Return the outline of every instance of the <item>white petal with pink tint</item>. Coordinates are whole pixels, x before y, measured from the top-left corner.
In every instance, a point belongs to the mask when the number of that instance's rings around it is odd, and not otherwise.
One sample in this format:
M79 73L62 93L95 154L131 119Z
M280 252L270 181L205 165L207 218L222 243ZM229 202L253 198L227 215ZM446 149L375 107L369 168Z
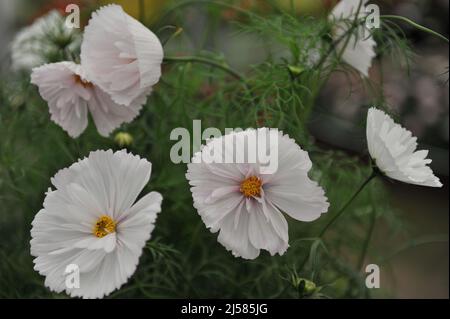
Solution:
M85 69L89 78L97 85L110 95L115 102L121 105L130 106L137 99L150 94L154 85L158 82L161 75L161 66L163 58L163 48L157 36L139 22L124 12L119 5L108 5L97 10L92 16L85 30L83 42L81 48L81 63Z
M312 166L309 156L290 137L272 129L262 128L257 130L250 129L243 132L229 134L209 141L194 157L186 175L191 187L194 205L206 226L212 232L219 232L218 241L236 257L251 259L258 257L261 249L266 250L272 255L285 253L289 245L288 234L288 225L283 212L298 220L306 222L315 220L328 210L329 205L323 189L315 182L309 179L308 173ZM277 137L278 144L268 147L278 147L278 169L270 174L261 174L259 163L212 163L212 149L219 152L218 158L223 159L232 152L245 152L247 157L252 148L249 137L254 137L258 133L263 135L267 133ZM242 191L242 183L252 179L260 182L259 192L254 196L250 196ZM217 147L225 141L231 142L225 147ZM258 147L263 146L261 140L257 140Z
M38 86L41 97L48 102L51 119L65 130L71 137L76 138L85 130L88 124L88 111L90 111L98 131L103 136L107 136L115 129L119 127L124 123L129 123L138 115L145 100L145 96L141 95L135 100L133 104L127 107L115 103L108 94L88 80L83 68L79 65L72 62L61 62L46 65L33 69L31 77L31 82Z
M64 291L72 297L101 298L124 285L136 269L141 254L147 240L149 240L158 214L161 210L162 196L156 192L149 193L136 202L137 198L149 180L151 172L151 163L124 151L114 152L110 150L91 152L88 157L58 172L52 180L55 189L48 192L45 198L43 208L36 215L32 223L31 238L31 253L34 257L34 269L45 277L45 285L54 292ZM80 273L80 288L66 287L65 282L66 277L65 269L70 264L78 265ZM96 223L104 217L115 222L115 227L99 237L94 230Z

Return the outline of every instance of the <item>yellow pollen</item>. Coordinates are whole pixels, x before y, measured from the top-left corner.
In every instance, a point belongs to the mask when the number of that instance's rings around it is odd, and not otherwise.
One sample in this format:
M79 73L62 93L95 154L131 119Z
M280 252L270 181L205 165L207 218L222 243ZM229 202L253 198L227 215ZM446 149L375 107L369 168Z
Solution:
M249 197L260 197L262 182L259 178L255 176L251 176L241 182L240 187L240 191L244 196Z
M115 232L116 226L116 222L110 217L106 215L103 215L98 219L93 228L93 233L96 237L101 238L111 233Z
M93 87L93 84L90 82L82 79L79 75L75 74L73 76L75 83L82 85L85 88L89 88Z

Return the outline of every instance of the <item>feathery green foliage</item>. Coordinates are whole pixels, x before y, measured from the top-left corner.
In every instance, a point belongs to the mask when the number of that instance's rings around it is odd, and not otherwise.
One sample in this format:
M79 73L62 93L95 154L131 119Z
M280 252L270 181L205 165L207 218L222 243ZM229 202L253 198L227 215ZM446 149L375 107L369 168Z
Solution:
M392 227L392 235L405 230L403 224L389 205L388 196L381 180L376 180L363 191L325 238L317 238L318 232L352 195L360 184L371 174L371 165L367 157L359 158L338 150L324 150L308 132L309 119L318 94L332 72L353 72L337 58L331 35L333 25L325 19L292 16L283 12L273 13L268 16L238 11L242 18L239 23L231 23L235 36L250 34L263 38L269 52L264 62L250 66L243 79L237 79L221 53L213 50L194 52L195 56L214 62L207 64L194 60L166 60L163 77L138 118L119 130L132 134L134 141L129 150L153 162L152 178L144 191L156 190L164 195L163 207L151 240L147 243L136 273L124 287L109 296L124 298L196 298L231 297L254 298L306 298L367 297L369 293L365 288L358 258L365 250L364 243L372 221L382 219ZM266 251L253 262L235 258L216 241L217 234L209 233L193 207L191 194L185 177L186 165L171 163L169 156L173 142L169 140L171 130L178 127L192 128L192 119L201 119L203 127L216 127L222 130L227 127L276 127L293 137L310 153L314 166L311 177L323 186L331 204L329 212L314 223L304 223L289 219L290 247L285 255L271 257ZM47 105L40 97L36 88L29 83L29 74L13 74L9 72L0 87L0 298L19 298L66 297L54 294L44 287L44 279L34 270L29 246L31 222L41 208L46 191L50 186L50 178L59 170L97 149L119 149L112 138L100 137L91 121L87 130L77 139L72 139L59 127L50 120ZM396 53L408 61L411 56L407 41L392 22L386 22L376 36L380 44L380 54ZM183 12L187 5L170 11L153 31L170 24L183 27ZM222 7L197 0L202 6L196 7L219 21ZM185 33L169 40L168 45L175 47L178 40L190 36ZM379 106L383 106L383 98L373 93L373 101ZM316 287L306 289L306 280L312 281Z

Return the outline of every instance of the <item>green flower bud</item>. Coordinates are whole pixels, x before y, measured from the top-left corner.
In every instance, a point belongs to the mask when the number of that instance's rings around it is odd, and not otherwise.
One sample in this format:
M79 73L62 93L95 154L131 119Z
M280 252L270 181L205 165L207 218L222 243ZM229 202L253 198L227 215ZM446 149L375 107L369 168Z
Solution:
M288 66L289 72L293 75L297 76L301 74L303 72L303 68L297 66L289 65Z
M300 295L303 296L309 296L313 294L316 290L316 288L317 288L315 283L309 280L302 278L296 278L294 285L298 290Z
M130 146L133 142L133 138L131 134L124 132L119 132L115 135L114 139L115 143L121 147L123 147Z

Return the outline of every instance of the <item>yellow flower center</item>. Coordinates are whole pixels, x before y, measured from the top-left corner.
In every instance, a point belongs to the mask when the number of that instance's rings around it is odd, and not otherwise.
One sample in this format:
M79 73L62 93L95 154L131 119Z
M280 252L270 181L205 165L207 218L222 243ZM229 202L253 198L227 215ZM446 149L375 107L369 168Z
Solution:
M93 228L93 233L96 237L101 238L111 233L115 232L116 228L116 222L110 217L106 215L103 215L98 219Z
M249 197L260 197L261 191L262 182L259 178L255 176L251 176L242 181L240 185L240 191L244 196Z
M79 75L75 74L73 76L75 83L82 85L85 88L89 88L93 87L93 84L90 82L82 79Z

